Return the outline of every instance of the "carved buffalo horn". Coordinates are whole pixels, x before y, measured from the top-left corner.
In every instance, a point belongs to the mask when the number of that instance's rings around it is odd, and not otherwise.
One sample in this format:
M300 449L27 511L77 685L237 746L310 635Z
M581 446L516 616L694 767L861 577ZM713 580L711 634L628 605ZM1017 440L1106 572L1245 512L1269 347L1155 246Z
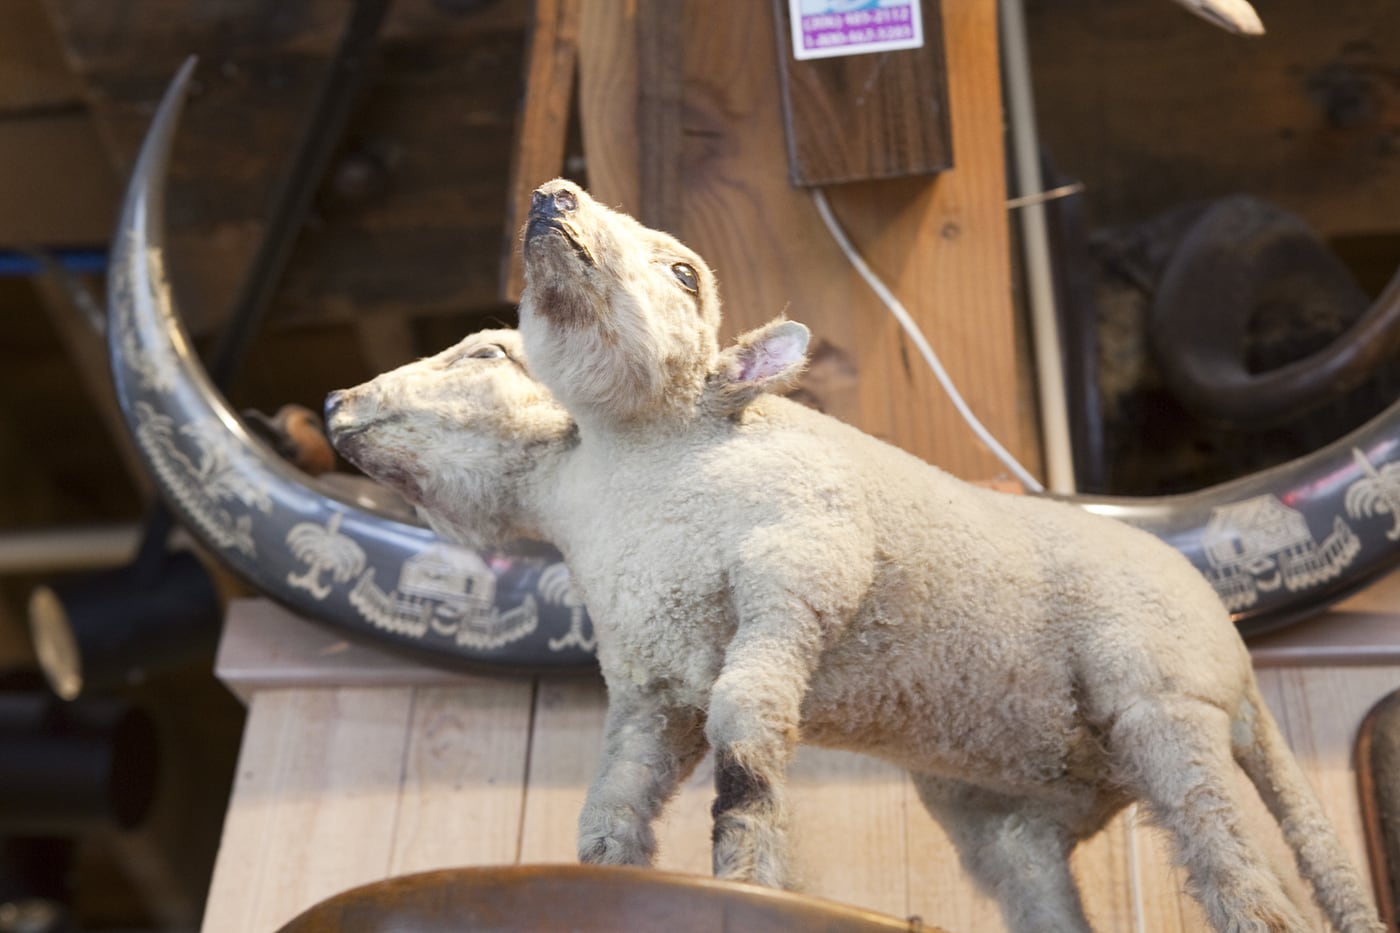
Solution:
M109 291L111 352L116 388L131 431L164 496L185 523L226 563L265 593L310 618L446 661L537 670L592 664L593 632L556 553L475 553L445 542L424 527L337 497L281 460L249 433L215 390L191 349L166 278L162 200L170 146L192 65L186 64L172 84L153 121L128 190L112 258ZM1195 493L1155 498L1070 497L1071 503L1143 527L1179 549L1210 579L1245 634L1260 632L1313 613L1388 569L1400 558L1399 404L1346 437L1293 462Z
M1338 397L1365 381L1400 352L1400 275L1396 275L1368 309L1367 298L1343 264L1323 246L1316 234L1299 218L1271 204L1248 196L1233 196L1213 204L1188 230L1165 269L1153 303L1151 333L1163 374L1174 395L1199 416L1257 428L1286 419ZM1251 319L1260 308L1279 304L1298 307L1298 313L1353 312L1358 316L1344 332L1319 351L1276 368L1252 373L1246 361Z
M1229 32L1241 35L1260 35L1264 33L1264 27L1257 13L1247 0L1177 0L1177 2L1196 15Z
M444 541L426 528L339 497L287 464L246 428L212 384L193 351L168 282L163 207L165 180L174 133L193 69L193 59L180 69L157 111L135 167L112 249L108 289L110 351L115 387L125 419L146 464L170 507L213 553L252 585L300 614L400 648L468 666L535 670L592 665L593 633L557 552L543 547L529 553L475 552Z

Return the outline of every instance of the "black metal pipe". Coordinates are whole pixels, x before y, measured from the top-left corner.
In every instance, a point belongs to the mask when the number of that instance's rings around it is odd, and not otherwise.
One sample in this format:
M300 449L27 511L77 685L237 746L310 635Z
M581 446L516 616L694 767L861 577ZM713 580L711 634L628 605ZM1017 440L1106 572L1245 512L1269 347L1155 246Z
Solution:
M62 704L46 693L0 693L0 836L77 836L99 826L133 827L141 821L154 798L159 768L157 731L149 715L127 702L113 697L89 698Z
M279 181L265 232L241 285L229 321L212 354L207 368L216 386L226 392L261 323L273 293L280 280L321 178L341 138L369 65L390 0L356 0L347 25L315 97L308 119L287 169Z

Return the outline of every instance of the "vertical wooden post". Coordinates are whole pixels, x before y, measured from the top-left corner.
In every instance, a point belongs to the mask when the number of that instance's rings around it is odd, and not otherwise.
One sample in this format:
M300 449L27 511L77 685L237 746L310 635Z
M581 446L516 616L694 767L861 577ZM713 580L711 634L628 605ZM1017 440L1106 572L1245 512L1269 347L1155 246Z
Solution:
M898 325L857 277L824 228L808 193L788 183L772 8L746 0L667 4L684 17L679 236L708 259L720 278L728 334L747 329L784 313L813 327L815 355L809 393L827 412L966 478L985 478L1006 472L963 423ZM1037 469L1034 447L1017 414L1022 379L1017 369L1007 227L995 0L942 0L955 168L934 176L844 185L829 188L831 203L857 246L918 321L975 412L1002 443ZM652 141L640 138L635 114L638 97L637 6L657 0L622 3L585 2L580 25L580 112L591 189L602 201L644 216L638 167Z
M522 99L511 163L500 279L502 300L518 302L523 286L523 263L516 239L529 207L531 193L536 186L560 174L564 164L570 105L573 91L577 56L579 0L534 0L534 14L526 54L527 58Z

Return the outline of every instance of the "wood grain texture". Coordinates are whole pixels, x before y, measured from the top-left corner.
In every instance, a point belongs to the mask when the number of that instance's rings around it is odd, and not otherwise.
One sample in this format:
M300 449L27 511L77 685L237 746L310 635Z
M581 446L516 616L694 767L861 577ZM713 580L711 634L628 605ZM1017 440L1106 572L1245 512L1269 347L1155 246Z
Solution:
M505 682L484 682L468 687L419 688L415 690L389 872L399 874L459 865L504 864L515 861L522 812L533 686L528 680Z
M727 334L747 330L783 313L813 327L815 365L804 389L823 410L965 477L982 478L1004 470L968 431L890 315L854 273L826 232L808 195L788 184L772 11L761 4L726 1L685 5L681 237L715 267L725 299ZM855 242L921 325L980 419L1011 449L1034 460L1034 450L1017 417L1018 388L1005 209L995 11L992 0L957 0L943 4L955 164L935 178L846 185L831 192L833 205ZM634 32L626 4L586 5L581 26L580 111L591 188L603 203L639 210L638 155L649 143L639 137L634 108L638 77Z
M235 784L202 929L232 933L274 929L310 904L350 886L383 877L388 874L413 702L411 689L349 689L271 691L253 697Z
M382 33L380 49L339 153L317 195L313 214L299 238L269 320L346 319L360 313L444 313L496 307L504 200L519 100L527 6L496 3L466 14L428 0L396 2ZM193 332L206 334L220 323L261 235L274 182L290 153L345 21L347 5L337 0L309 0L279 5L231 4L213 0L47 0L118 177L127 174L149 120L150 112L179 63L192 53L201 59L174 149L167 202L174 284Z
M640 205L640 152L637 111L639 63L637 40L636 6L632 3L585 3L581 11L578 69L580 128L588 165L589 189L611 206L622 207Z
M501 280L501 300L518 303L523 287L523 260L518 237L530 205L531 192L540 184L563 173L570 109L575 83L578 43L580 0L536 0L525 52L525 72L511 161L503 237Z
M418 933L453 933L490 930L496 933L652 933L714 933L719 930L752 933L942 933L940 929L784 891L629 866L568 866L499 867L433 872L398 878L356 889L313 908L278 933L341 933L345 931L391 930Z
M287 674L242 683L283 683L277 688L253 689L249 723L205 921L205 931L267 929L328 894L374 878L448 865L574 862L577 818L600 748L607 696L597 679L542 680L533 696L530 681L471 679L440 672L438 684L364 687L368 660L345 669L360 687L288 687ZM996 906L970 883L940 827L925 813L907 777L890 765L859 756L804 747L799 749L789 777L796 859L808 892L898 917L917 916L951 930L1003 930ZM1353 858L1362 865L1364 852L1350 746L1358 726L1374 701L1400 684L1400 665L1268 668L1258 672L1264 695ZM1142 818L1124 814L1074 854L1074 868L1096 929L1190 933L1203 928L1199 909L1184 893L1166 838ZM659 867L703 875L708 873L712 769L707 758L681 788L658 826ZM1240 776L1249 824L1296 899L1317 916L1277 829ZM269 665L304 670L305 662L275 650L266 655ZM1346 622L1332 617L1317 630ZM243 651L245 668L256 652Z
M1287 736L1321 802L1324 811L1332 821L1354 863L1367 875L1366 847L1357 794L1357 782L1352 752L1360 724L1369 710L1379 699L1400 686L1400 667L1382 666L1371 668L1303 668L1260 671L1261 692ZM1315 907L1309 904L1307 916L1322 924Z
M601 749L606 701L600 681L541 681L536 702L524 812L520 830L519 860L523 863L577 862L576 829L578 816Z
M773 0L790 180L796 186L813 186L931 174L952 167L952 157L947 100L947 83L939 0L922 3L923 45L919 48L880 53L801 60L793 55L789 0Z
M89 246L105 244L115 224L120 185L102 150L100 138L91 117L81 108L37 115L0 117L0 248Z
M677 13L678 5L670 0L638 0L635 20L638 76L636 116L638 139L644 141L639 156L639 220L650 227L679 235L682 221L684 176L681 165L684 142L685 35L687 24Z
M1261 8L1268 34L1247 42L1184 14L1176 4L1127 4L1111 0L1066 0L1026 6L1041 142L1065 173L1088 184L1087 204L1094 224L1138 222L1171 205L1242 192L1272 200L1300 214L1324 234L1395 232L1395 205L1400 202L1400 148L1396 144L1400 115L1400 6L1388 0L1339 0L1333 3L1285 0Z
M531 703L531 683L505 681L440 688L322 688L260 691L253 697L239 770L205 917L204 931L272 929L312 903L355 884L403 873L459 865L512 863L516 858Z
M0 6L0 113L7 114L75 107L81 104L81 87L64 60L61 46L40 0L10 0Z

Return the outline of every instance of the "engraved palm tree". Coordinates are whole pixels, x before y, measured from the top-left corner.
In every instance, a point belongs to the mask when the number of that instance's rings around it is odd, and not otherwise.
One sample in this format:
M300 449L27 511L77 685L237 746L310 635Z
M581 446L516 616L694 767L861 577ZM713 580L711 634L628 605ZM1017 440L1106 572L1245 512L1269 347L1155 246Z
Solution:
M247 450L233 443L226 429L215 419L188 424L181 428L181 433L191 438L197 447L199 465L194 475L212 500L236 499L246 506L267 513L272 509L271 497L266 488L266 478L258 462L247 454Z
M325 526L310 522L297 524L288 532L287 543L297 560L309 563L305 573L298 574L289 572L286 579L289 584L307 590L319 601L330 593L331 585L321 581L321 575L329 570L335 583L344 583L364 569L366 558L364 551L353 539L338 533L343 513L335 512Z
M565 564L557 563L548 567L542 572L538 587L541 595L549 604L570 608L570 627L565 635L549 640L548 645L552 651L562 650L570 645L578 645L583 651L593 651L596 646L596 638L592 633L584 635L585 609L571 583L571 576Z
M1387 539L1400 541L1400 463L1390 462L1377 470L1359 448L1353 448L1354 461L1366 475L1353 483L1345 492L1344 502L1347 513L1356 519L1376 514L1391 514L1396 523L1387 533Z

